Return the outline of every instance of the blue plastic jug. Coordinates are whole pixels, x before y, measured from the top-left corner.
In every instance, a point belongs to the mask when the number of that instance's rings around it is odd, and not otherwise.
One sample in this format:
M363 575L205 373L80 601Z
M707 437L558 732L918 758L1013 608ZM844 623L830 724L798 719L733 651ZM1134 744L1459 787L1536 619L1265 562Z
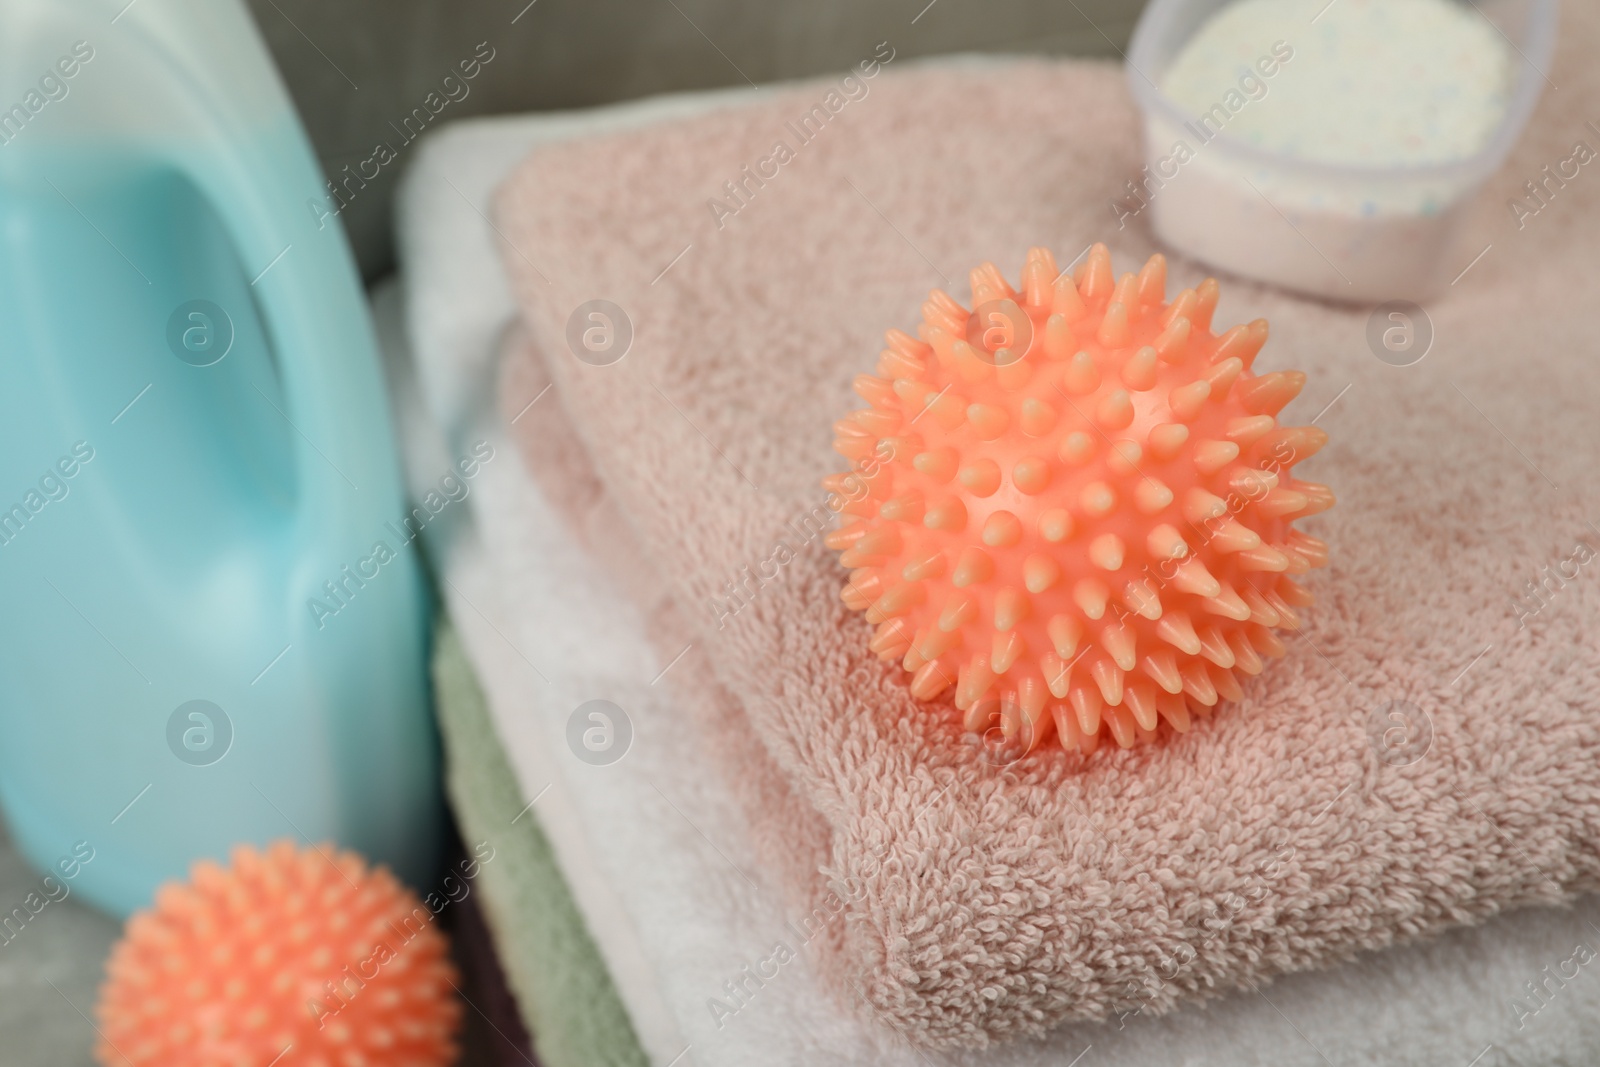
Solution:
M342 233L308 206L324 189L307 141L251 19L236 0L11 0L0 6L0 794L13 838L33 864L115 914L129 913L200 857L224 857L234 843L289 838L351 846L418 885L436 858L442 811L426 679L428 606L416 546L395 536L405 513L387 404L360 285Z

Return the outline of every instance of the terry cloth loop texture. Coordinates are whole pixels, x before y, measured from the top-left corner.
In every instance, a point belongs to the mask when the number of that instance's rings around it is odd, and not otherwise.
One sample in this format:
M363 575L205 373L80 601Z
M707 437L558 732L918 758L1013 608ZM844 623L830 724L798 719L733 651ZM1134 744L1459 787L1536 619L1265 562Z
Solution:
M1600 547L1593 333L1581 299L1600 269L1593 233L1600 182L1572 181L1521 229L1504 204L1546 161L1568 158L1600 79L1581 57L1596 42L1595 13L1570 11L1557 82L1507 169L1492 182L1461 264L1488 243L1494 247L1427 310L1435 336L1429 357L1404 369L1379 361L1366 343L1369 310L1331 307L1240 282L1225 283L1218 324L1266 316L1274 332L1255 369L1303 368L1311 379L1290 415L1326 427L1334 441L1304 473L1335 488L1341 503L1305 526L1332 546L1332 565L1307 579L1317 598L1284 658L1245 686L1245 697L1169 743L1087 757L1045 750L1002 770L980 762L947 704L912 701L901 670L870 655L867 624L838 600L844 574L816 531L833 421L854 407L850 379L873 366L884 328L911 328L930 285L966 300L965 270L992 259L1014 276L1029 245L1051 245L1063 261L1103 238L1121 269L1156 250L1141 225L1118 232L1109 203L1139 166L1137 122L1117 69L1086 63L884 72L803 143L788 123L826 99L827 82L710 116L536 152L499 193L496 218L526 327L589 465L620 517L610 550L638 554L694 631L696 670L666 676L688 701L712 691L735 703L764 753L728 773L784 777L771 817L805 843L824 827L818 878L797 877L791 864L765 872L811 900L832 891L846 902L833 962L840 997L924 1046L975 1046L1136 1009L1150 1012L1484 919L1518 905L1563 902L1600 886L1600 568L1572 563L1531 600L1530 581ZM621 360L577 359L568 339L575 308L599 298L624 308L633 336ZM1399 722L1417 739L1399 760L1383 738ZM1171 292L1204 276L1196 265L1176 262Z

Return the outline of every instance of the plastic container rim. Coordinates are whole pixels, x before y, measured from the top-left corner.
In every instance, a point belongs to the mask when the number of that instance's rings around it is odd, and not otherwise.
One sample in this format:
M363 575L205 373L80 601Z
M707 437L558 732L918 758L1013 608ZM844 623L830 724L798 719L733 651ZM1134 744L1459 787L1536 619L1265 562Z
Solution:
M1510 43L1520 62L1510 102L1490 141L1478 153L1457 161L1413 166L1380 166L1326 163L1294 157L1254 146L1224 128L1206 142L1220 142L1227 151L1251 161L1307 176L1367 180L1444 180L1454 183L1481 180L1500 166L1523 130L1539 98L1554 49L1560 0L1530 0L1523 44ZM1148 119L1155 114L1178 128L1196 120L1159 88L1149 75L1164 73L1164 68L1156 71L1157 29L1171 22L1176 15L1194 5L1197 0L1151 0L1137 24L1126 59L1126 75L1131 93Z

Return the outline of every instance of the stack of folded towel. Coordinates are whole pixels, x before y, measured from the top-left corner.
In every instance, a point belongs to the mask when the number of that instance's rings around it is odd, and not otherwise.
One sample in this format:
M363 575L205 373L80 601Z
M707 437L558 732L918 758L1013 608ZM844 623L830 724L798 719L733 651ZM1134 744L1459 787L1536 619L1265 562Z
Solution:
M1566 279L1592 277L1600 263L1571 226L1509 237L1498 219L1481 229L1492 250L1432 312L1436 350L1417 367L1390 368L1365 348L1366 315L1229 285L1219 316L1270 318L1275 336L1258 363L1306 368L1305 417L1350 388L1320 419L1335 441L1315 463L1342 498L1316 531L1335 551L1291 654L1248 687L1244 700L1169 745L1088 759L1042 752L998 775L978 767L946 708L912 703L836 598L842 575L829 553L789 522L818 504L832 418L850 408L849 379L872 364L882 328L912 325L922 294L985 258L1013 266L1033 242L1072 252L1108 231L1106 202L1134 164L1134 122L1115 71L1093 65L940 66L883 76L776 174L737 199L725 190L828 86L654 109L717 113L666 124L627 110L601 121L643 129L535 150L499 192L494 233L527 325L507 338L495 420L493 338L509 310L487 251L486 194L551 121L485 124L434 140L410 176L403 208L410 328L432 419L445 430L445 456L481 435L498 446L470 498L475 531L440 547L448 594L509 754L651 1059L665 1063L687 1046L696 1062L917 1060L925 1052L1027 1037L976 1057L987 1063L1065 1062L1085 1049L1128 1064L1182 1050L1228 1063L1470 1060L1490 1046L1545 1063L1591 1040L1593 993L1561 969L1600 937L1581 912L1529 911L1330 972L1266 981L1539 902L1562 902L1596 886L1596 657L1591 633L1600 595L1576 578L1530 616L1509 599L1585 537L1594 502L1582 413L1596 400ZM562 740L573 708L600 696L628 710L634 747L609 768L579 763ZM577 359L566 338L572 309L599 297L625 308L634 334L628 355L607 366ZM1504 183L1569 139L1585 70L1570 62ZM1433 741L1413 764L1385 762L1370 725L1395 700L1425 709ZM784 541L794 557L730 611L727 587ZM1575 187L1557 208L1592 218L1597 196ZM1131 229L1113 249L1127 263L1150 250Z

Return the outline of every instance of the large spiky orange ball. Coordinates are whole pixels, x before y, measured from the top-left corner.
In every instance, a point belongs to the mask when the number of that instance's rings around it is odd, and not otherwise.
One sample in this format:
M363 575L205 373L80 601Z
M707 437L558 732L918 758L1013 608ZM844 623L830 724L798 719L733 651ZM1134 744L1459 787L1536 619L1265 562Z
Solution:
M454 996L455 973L433 913L384 868L370 869L358 856L327 847L299 849L284 841L263 851L241 846L226 869L208 860L195 864L189 883L163 886L152 908L133 917L109 959L99 1006L98 1060L107 1066L216 1067L442 1067L455 1061L460 1008Z
M851 574L842 599L877 626L871 649L905 665L915 697L931 700L950 687L968 728L982 732L995 723L1026 750L1054 733L1065 748L1093 752L1106 733L1124 748L1157 737L1162 719L1180 733L1220 701L1241 695L1235 671L1252 674L1285 649L1272 628L1298 626L1296 611L1312 599L1292 578L1326 562L1327 546L1290 525L1334 504L1328 487L1294 479L1290 468L1326 443L1320 428L1280 426L1275 417L1305 384L1301 372L1252 373L1251 364L1268 336L1264 319L1211 333L1219 287L1213 278L1165 303L1165 261L1160 255L1116 281L1106 247L1096 244L1073 275L1059 271L1047 249L1030 251L1018 293L991 263L972 272L972 311L937 289L924 305L918 339L891 329L875 375L859 375L854 387L870 406L835 424L837 449L854 467L824 480L842 524L828 538Z

